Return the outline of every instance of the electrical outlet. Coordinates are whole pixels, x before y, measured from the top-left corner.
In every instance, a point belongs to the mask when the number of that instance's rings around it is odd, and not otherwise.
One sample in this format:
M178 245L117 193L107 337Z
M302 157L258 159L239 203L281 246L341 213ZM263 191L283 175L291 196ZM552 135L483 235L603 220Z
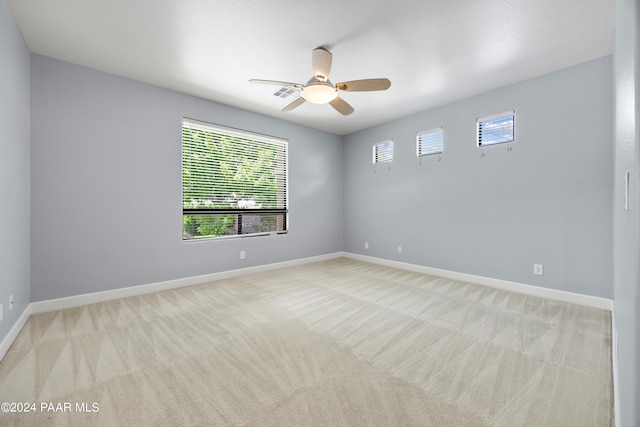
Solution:
M4 320L3 319L3 306L4 305L0 304L0 321Z
M397 249L397 253L400 254L402 253L402 246L398 246Z
M365 249L369 249L369 244L368 242L364 242L364 247Z
M243 260L244 260L246 256L245 251L240 251L240 259Z
M543 275L543 265L541 264L534 264L534 275Z
M11 310L13 309L14 301L14 297L12 293L9 298L9 309Z

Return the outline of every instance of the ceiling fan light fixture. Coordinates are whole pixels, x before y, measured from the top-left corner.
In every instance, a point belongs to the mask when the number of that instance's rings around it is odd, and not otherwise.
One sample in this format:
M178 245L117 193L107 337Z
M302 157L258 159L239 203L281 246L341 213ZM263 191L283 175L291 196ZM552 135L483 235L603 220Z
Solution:
M302 97L307 101L316 104L324 104L329 102L333 100L338 96L336 88L332 84L328 82L312 82L302 87Z

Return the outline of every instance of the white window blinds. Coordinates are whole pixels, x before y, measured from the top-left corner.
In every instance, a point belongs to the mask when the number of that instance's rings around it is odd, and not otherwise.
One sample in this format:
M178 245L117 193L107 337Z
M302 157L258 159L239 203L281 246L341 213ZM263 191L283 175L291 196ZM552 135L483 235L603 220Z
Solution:
M182 139L183 239L237 235L280 233L286 231L287 197L287 141L280 139L223 127L183 118Z
M393 140L385 140L387 141L378 142L373 145L373 160L372 158L374 164L387 162L391 162L393 159Z
M443 140L444 132L442 127L417 133L416 139L417 149L417 155L418 157L435 154L439 154L443 152Z
M483 118L477 120L477 146L483 146L509 142L513 142L515 133L515 111L511 111L505 113Z

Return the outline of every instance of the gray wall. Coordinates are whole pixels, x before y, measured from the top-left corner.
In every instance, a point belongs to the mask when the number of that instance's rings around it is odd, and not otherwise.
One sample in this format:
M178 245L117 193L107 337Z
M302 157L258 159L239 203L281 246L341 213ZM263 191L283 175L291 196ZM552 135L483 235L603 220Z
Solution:
M612 142L613 112L612 57L600 59L352 134L345 137L345 229L344 246L346 251L421 265L608 298L612 298ZM516 109L516 140L510 152L504 144L478 149L475 144L475 118ZM445 147L443 155L425 158L420 165L415 154L415 132L444 125ZM388 138L395 141L395 158L390 167L371 164L372 143ZM544 276L533 276L533 263L544 264ZM364 249L364 241L369 242L369 250ZM402 245L403 254L395 252Z
M144 284L342 251L342 141L341 137L99 72L34 54L31 59L32 126L31 131L32 190L31 251L31 297L35 301ZM182 243L181 237L181 120L182 116L289 139L289 163L290 232L286 235ZM239 260L239 250L246 250L246 260Z
M0 302L3 306L3 320L0 324L0 340L4 338L29 303L29 119L29 82L30 56L20 33L4 0L0 0L0 199L0 224L2 224L2 238L0 238ZM14 297L13 310L9 306L9 297L12 293Z
M623 427L640 426L640 337L640 190L640 152L639 131L640 121L638 105L640 98L640 79L639 75L640 59L639 49L640 5L636 0L617 0L616 6L615 89L616 96L614 193L614 306L615 323L618 336L619 401L621 413L621 423ZM625 210L624 199L625 184L624 176L630 174L629 210Z

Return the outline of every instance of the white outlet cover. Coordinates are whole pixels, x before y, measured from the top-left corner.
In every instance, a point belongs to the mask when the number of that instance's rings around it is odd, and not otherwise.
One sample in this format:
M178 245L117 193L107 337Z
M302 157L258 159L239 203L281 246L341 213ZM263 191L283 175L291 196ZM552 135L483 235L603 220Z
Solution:
M533 271L535 275L543 275L543 265L541 264L534 264L534 271Z

